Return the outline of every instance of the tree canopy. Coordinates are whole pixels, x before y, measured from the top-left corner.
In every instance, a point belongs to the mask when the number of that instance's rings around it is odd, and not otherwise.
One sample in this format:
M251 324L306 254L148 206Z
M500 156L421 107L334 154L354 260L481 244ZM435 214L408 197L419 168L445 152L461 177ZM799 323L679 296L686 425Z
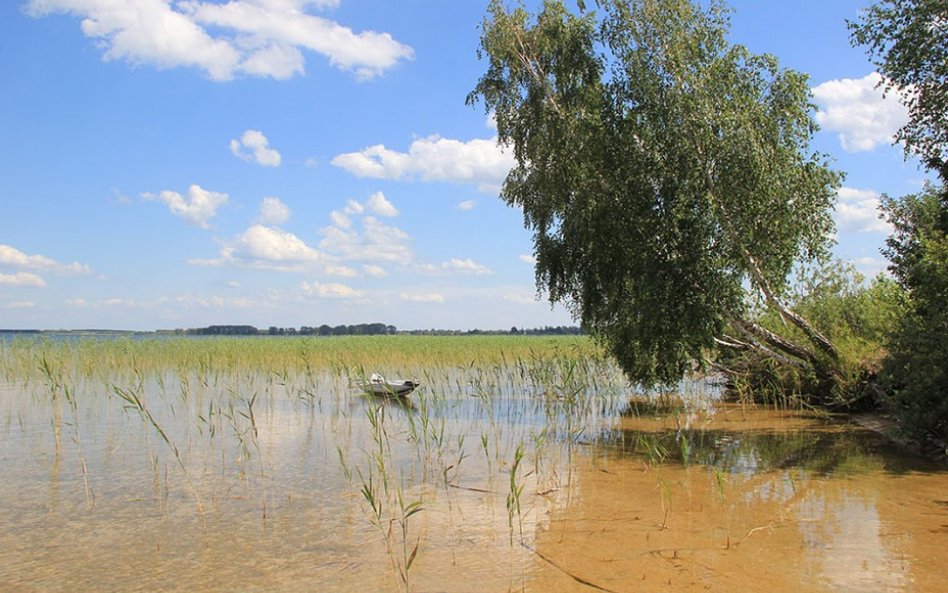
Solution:
M853 44L864 46L884 79L887 90L897 89L901 92L909 110L909 122L897 133L896 140L903 143L907 152L921 157L928 167L938 172L948 182L948 0L881 0L863 12L859 20L848 23Z
M813 364L836 354L831 344L781 301L787 277L796 262L825 254L832 225L831 212L840 178L809 145L816 128L806 75L780 67L774 56L754 54L728 42L728 9L714 1L706 10L687 0L599 0L597 12L570 13L559 0L547 0L535 16L520 8L509 10L495 0L484 23L480 54L489 63L468 101L481 101L496 119L499 141L512 149L517 163L503 185L502 198L523 210L525 226L534 232L537 284L552 300L566 303L582 324L606 343L632 380L638 383L673 382L717 344L763 349L798 363ZM802 329L820 355L785 341L754 324L749 305L755 296Z
M918 155L927 167L940 175L942 186L928 184L922 192L896 199L885 197L882 209L895 230L887 240L884 252L891 262L889 269L908 297L908 310L893 327L889 342L889 353L883 371L892 410L901 421L904 430L924 440L934 437L942 450L948 440L948 191L944 185L948 180L948 0L883 0L869 7L857 22L849 23L853 45L863 45L883 76L887 90L898 89L909 106L909 121L897 134L907 154Z

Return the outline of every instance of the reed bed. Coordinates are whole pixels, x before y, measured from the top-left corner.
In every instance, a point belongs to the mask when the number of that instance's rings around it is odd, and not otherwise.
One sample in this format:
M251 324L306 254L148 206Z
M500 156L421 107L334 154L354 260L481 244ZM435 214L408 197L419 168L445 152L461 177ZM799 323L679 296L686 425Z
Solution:
M446 368L455 367L484 368L534 364L559 359L602 362L607 355L588 337L566 336L543 337L523 336L418 336L262 337L212 337L207 338L181 337L132 339L95 338L73 339L19 338L0 343L0 370L7 381L39 378L37 361L43 358L59 361L78 376L101 377L133 370L146 373L211 371L217 373L248 371L280 374L310 370L319 370L351 374L360 369Z
M54 436L48 440L56 474L79 474L87 513L112 512L123 498L149 501L169 517L189 507L206 538L213 538L232 514L259 514L266 532L296 499L334 509L332 520L353 515L372 530L387 559L396 590L415 588L414 572L431 548L473 540L488 542L494 529L462 537L472 513L500 529L511 547L530 540L544 511L560 491L568 492L573 444L597 431L625 405L628 388L620 371L593 341L587 337L462 336L386 336L378 337L281 337L17 339L0 342L0 381L21 395L0 402L0 424L8 442L29 440L41 452L44 432L52 425ZM422 386L409 400L376 399L362 395L353 385L373 372L421 380Z

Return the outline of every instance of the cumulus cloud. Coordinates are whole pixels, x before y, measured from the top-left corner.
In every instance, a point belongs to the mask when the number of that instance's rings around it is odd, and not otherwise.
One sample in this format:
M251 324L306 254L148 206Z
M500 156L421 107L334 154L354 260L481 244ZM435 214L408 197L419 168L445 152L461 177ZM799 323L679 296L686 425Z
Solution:
M268 139L262 132L248 128L243 134L239 140L235 139L230 141L230 150L234 155L243 160L256 163L263 166L276 167L281 164L281 155L276 149L270 148Z
M320 248L345 260L376 261L406 263L411 260L412 254L409 244L410 237L403 231L396 227L384 224L373 216L365 216L361 221L361 230L353 225L348 227L334 226L326 227L321 230L323 237L319 245Z
M511 152L502 150L495 139L476 139L464 142L435 135L414 140L406 153L391 150L380 144L355 152L341 154L332 159L331 163L357 176L384 179L419 179L430 182L434 181L472 183L485 192L493 192L498 189L515 162Z
M285 223L290 217L290 210L288 206L276 197L265 197L261 204L258 220L261 224L268 225L280 225Z
M465 259L453 258L440 264L425 264L418 266L418 270L423 273L431 274L456 273L482 275L494 273L489 268L470 259Z
M408 243L411 238L399 228L384 223L374 216L394 217L398 215L398 209L380 192L375 192L363 203L350 199L343 210L332 211L329 216L333 225L320 229L323 238L319 245L323 250L345 260L377 261L407 263L412 259L412 253Z
M88 265L75 262L68 264L61 263L48 257L39 254L29 255L9 245L0 244L0 266L29 270L48 271L55 273L69 275L87 275L93 272Z
M349 216L343 212L337 211L332 211L329 216L332 224L341 229L347 229L351 228L352 224L351 220Z
M324 55L334 67L352 72L360 79L368 79L379 75L399 62L413 57L413 49L396 41L390 34L368 31L358 33L331 20L315 15L310 11L337 6L336 0L231 0L225 3L187 0L29 0L25 11L36 18L58 13L70 14L81 18L81 31L104 49L103 60L123 60L133 65L150 65L158 68L193 67L203 70L214 81L226 81L239 74L284 79L303 73L305 63L304 50Z
M838 229L858 232L877 233L883 233L888 234L892 232L892 227L880 217L880 194L872 190L858 189L846 187L841 187L838 192L838 199L836 207L836 218Z
M229 246L228 254L235 258L248 261L256 261L282 263L316 262L323 259L320 253L308 245L295 234L275 228L256 224L250 227Z
M324 284L316 282L311 283L305 282L301 286L302 292L306 295L321 298L344 299L360 299L364 297L363 292L343 284L335 283Z
M892 91L883 96L883 89L878 86L883 79L876 71L860 79L843 79L827 81L812 89L813 95L820 108L817 114L817 120L824 129L837 132L843 149L848 152L872 151L878 144L892 143L895 134L908 120L907 109L900 100L899 93Z
M345 214L362 214L365 209L360 203L355 200L349 200L344 210Z
M146 193L142 194L143 199L150 201L157 201L165 204L173 214L182 218L204 229L209 228L209 221L216 215L217 209L228 201L228 195L203 189L197 184L189 186L187 199L177 192L166 190L158 194Z
M445 300L444 296L438 293L423 293L417 294L401 293L400 297L403 300L424 303L444 303Z
M0 285L9 285L17 287L35 287L42 288L47 286L46 282L39 276L33 273L27 272L16 272L18 273L8 274L0 273Z
M322 237L317 247L311 246L298 236L277 226L289 218L289 208L277 198L264 198L257 221L244 232L230 240L223 241L219 257L210 259L190 259L189 264L208 266L235 265L254 268L293 272L311 272L319 269L328 276L356 277L361 275L358 269L344 263L355 261L367 262L362 269L365 275L380 277L386 275L385 270L378 266L378 262L408 263L412 257L408 234L396 227L384 223L374 215L395 216L398 210L379 192L369 197L364 204L350 199L344 208L330 213L331 225L319 230Z
M189 264L207 266L236 265L250 268L300 272L308 270L317 265L328 263L328 258L294 234L281 229L260 224L255 224L232 240L224 242L220 252L220 257L212 259L188 259Z
M519 260L525 263L532 265L536 265L536 260L535 256L528 254L520 254L518 257Z
M380 278L388 276L388 272L382 267L377 265L371 264L367 264L362 267L364 274L371 277Z
M394 217L398 215L398 211L391 202L387 200L382 192L376 192L369 197L365 205L368 210L378 215L386 217Z
M359 272L352 268L344 265L336 264L327 264L323 270L326 275L341 277L355 277L359 276Z

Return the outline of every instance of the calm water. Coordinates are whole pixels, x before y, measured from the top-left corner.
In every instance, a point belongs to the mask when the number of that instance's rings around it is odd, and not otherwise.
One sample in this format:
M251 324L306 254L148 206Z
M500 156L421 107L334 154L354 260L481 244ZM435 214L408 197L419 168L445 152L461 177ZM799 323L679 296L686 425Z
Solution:
M343 378L325 374L276 377L263 375L90 378L72 387L72 397L52 399L45 384L0 384L0 592L162 591L594 591L894 591L943 591L948 567L948 477L943 468L899 452L864 429L799 413L719 404L688 387L690 403L682 407L632 406L616 372L578 399L495 373L457 369L428 370L426 383L406 404L362 396ZM111 385L135 397L123 400Z

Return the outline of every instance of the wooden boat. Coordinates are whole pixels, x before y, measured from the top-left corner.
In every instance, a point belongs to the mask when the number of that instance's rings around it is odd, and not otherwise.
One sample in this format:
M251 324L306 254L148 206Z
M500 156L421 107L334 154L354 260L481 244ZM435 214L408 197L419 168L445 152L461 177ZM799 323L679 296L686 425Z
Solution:
M412 380L387 380L382 376L377 373L373 373L368 380L357 381L357 385L367 393L373 395L379 396L402 397L406 396L417 387L419 386L419 382Z

